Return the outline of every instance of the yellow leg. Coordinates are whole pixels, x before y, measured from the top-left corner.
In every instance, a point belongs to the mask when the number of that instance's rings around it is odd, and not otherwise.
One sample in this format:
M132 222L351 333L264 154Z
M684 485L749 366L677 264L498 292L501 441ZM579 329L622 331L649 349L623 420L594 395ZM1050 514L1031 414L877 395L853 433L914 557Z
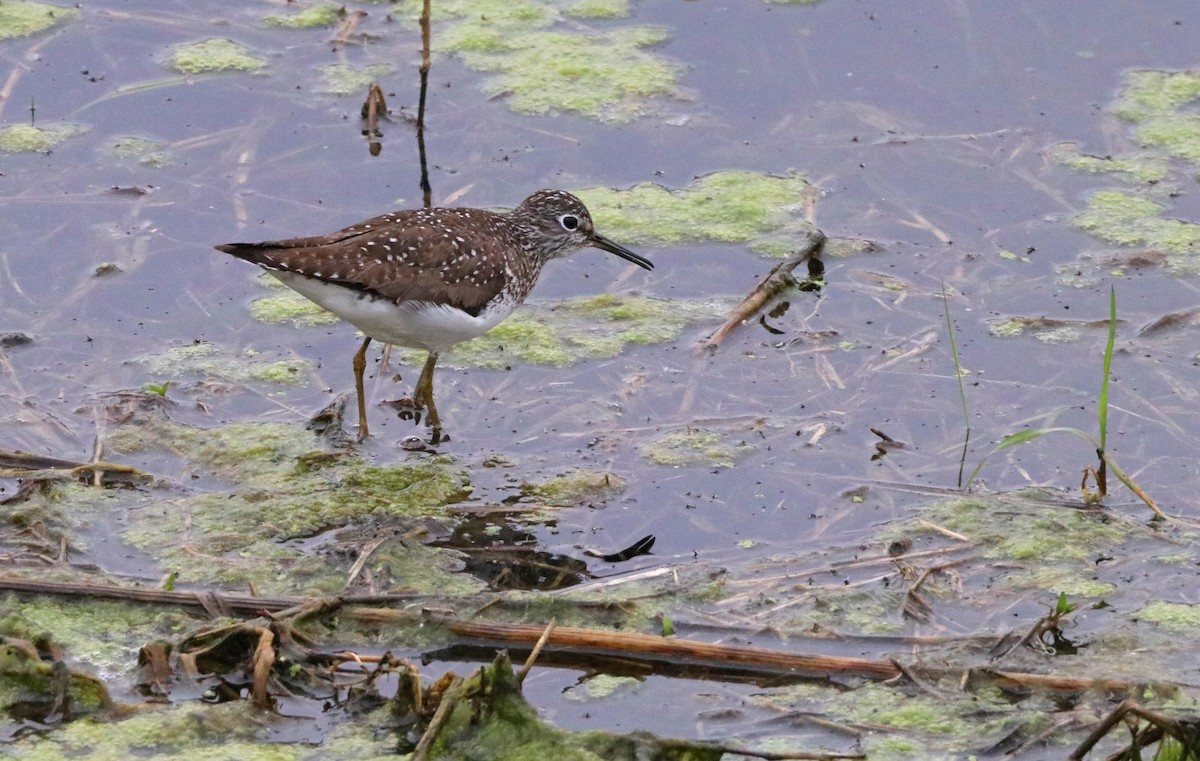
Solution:
M437 412L433 396L433 379L434 369L439 355L434 352L429 352L426 362L415 387L413 400L416 406L427 410L426 425L434 430L435 435L439 434L441 430L440 419Z
M366 410L364 387L364 377L366 362L366 352L372 338L367 337L353 357L353 364L358 402L359 426L358 441L364 440L369 434Z

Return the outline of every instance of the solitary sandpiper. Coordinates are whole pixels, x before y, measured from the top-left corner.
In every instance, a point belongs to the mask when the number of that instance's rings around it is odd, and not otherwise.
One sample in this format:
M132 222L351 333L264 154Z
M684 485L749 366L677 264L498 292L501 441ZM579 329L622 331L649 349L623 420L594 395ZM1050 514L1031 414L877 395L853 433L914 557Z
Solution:
M218 245L217 249L260 266L297 292L359 328L367 337L354 357L360 440L368 435L363 383L367 348L372 338L429 352L413 396L414 407L427 410L426 422L436 440L441 438L441 423L433 399L433 373L439 354L453 345L480 336L510 315L530 293L545 262L590 246L606 251L651 270L652 262L596 233L586 206L570 192L543 189L529 196L507 215L474 208L433 208L390 212L327 235L247 244Z

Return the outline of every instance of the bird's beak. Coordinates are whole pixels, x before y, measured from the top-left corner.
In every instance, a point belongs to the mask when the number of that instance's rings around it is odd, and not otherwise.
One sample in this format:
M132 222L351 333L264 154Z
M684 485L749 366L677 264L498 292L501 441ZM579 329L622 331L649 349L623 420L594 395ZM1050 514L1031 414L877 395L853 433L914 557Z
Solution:
M609 240L601 235L594 233L588 240L589 245L613 254L634 263L643 268L649 270L653 270L653 263L649 260Z

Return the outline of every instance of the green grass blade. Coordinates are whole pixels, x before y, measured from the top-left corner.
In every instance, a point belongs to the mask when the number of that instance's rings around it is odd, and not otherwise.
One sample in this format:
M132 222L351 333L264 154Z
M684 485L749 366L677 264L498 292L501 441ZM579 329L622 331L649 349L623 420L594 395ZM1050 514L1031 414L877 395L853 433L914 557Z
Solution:
M1098 403L1099 427L1099 447L1102 452L1106 450L1107 424L1109 400L1109 383L1112 359L1115 342L1116 324L1116 311L1115 287L1110 287L1110 309L1109 330L1103 365L1103 376Z
M994 451L1001 451L1005 449L1035 440L1046 433L1048 429L1030 429L1021 431L1005 436L996 446Z
M960 458L960 463L958 475L958 488L963 488L963 474L971 431L970 417L963 379L963 371L961 366L957 349L955 334L952 324L949 304L943 280L941 290L948 333L964 417L965 432L963 449Z
M966 482L969 486L974 481L988 459L994 454L1003 450L1036 440L1049 433L1067 433L1078 437L1090 443L1093 447L1097 446L1096 440L1087 433L1079 429L1070 427L1050 427L1024 430L1005 436L996 445L978 464Z

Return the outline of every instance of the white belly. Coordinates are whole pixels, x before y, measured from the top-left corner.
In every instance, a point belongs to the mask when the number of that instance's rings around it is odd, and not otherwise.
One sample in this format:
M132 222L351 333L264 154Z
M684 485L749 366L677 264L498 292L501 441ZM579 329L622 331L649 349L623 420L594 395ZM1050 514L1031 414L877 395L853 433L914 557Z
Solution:
M271 274L302 295L357 327L368 337L383 342L440 353L453 345L479 336L491 329L514 311L516 304L493 302L477 318L457 308L423 302L406 302L400 305L342 286L334 285L288 272L269 270Z

